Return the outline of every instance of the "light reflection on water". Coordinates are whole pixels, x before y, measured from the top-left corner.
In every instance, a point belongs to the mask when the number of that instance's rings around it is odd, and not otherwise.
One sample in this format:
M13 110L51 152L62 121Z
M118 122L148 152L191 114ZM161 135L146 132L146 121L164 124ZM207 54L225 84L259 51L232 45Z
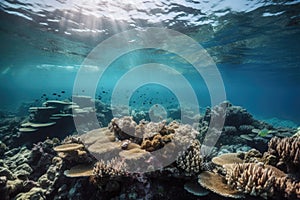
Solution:
M83 1L79 0L59 0L41 1L37 0L25 1L26 0L16 1L2 0L0 4L0 39L1 45L0 52L1 56L0 61L0 91L6 94L12 89L22 85L22 89L38 94L40 91L32 91L32 87L54 88L65 83L70 88L76 72L85 58L94 47L105 39L116 33L134 28L139 29L150 26L170 28L186 34L196 40L205 48L216 63L222 74L229 97L234 103L241 104L253 111L258 113L263 107L265 113L273 111L288 118L292 115L300 121L295 111L300 110L299 103L300 65L300 34L300 1L270 1L230 0L208 1L178 0L145 0L141 1L125 0L114 1L106 0ZM23 76L30 71L43 75L32 79L32 86L28 84ZM172 55L164 54L164 59L172 63L179 62ZM57 83L57 73L65 75L64 82ZM275 106L266 107L271 98ZM188 73L182 64L181 73ZM22 93L24 99L28 93L24 91L18 94ZM155 55L151 55L157 60L161 59ZM3 98L9 104L11 100ZM41 77L48 77L46 81ZM261 102L259 106L256 102Z

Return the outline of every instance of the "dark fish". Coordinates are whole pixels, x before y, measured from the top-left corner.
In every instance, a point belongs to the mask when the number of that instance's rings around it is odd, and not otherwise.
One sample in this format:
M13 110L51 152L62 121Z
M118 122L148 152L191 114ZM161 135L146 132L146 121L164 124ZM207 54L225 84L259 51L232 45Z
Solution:
M61 91L61 93L65 93L65 91Z
M51 95L55 95L54 96L58 94L54 93Z
M43 94L43 96L48 96L45 94Z
M85 90L82 90L82 92L85 92Z
M61 95L56 95L59 97L61 97Z
M48 99L49 98L45 98L46 102Z
M107 93L104 91L102 91L102 93Z

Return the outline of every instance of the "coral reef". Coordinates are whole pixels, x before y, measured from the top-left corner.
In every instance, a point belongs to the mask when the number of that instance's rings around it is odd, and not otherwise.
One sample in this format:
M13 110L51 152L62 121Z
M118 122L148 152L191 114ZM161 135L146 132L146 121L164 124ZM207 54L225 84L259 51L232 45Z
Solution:
M205 116L198 116L188 119L200 122L192 126L168 119L166 121L154 122L144 121L149 113L145 112L135 111L135 116L131 117L114 118L110 121L105 117L111 115L111 110L105 105L90 98L78 97L82 105L79 106L71 102L47 101L43 106L32 109L31 119L21 123L27 135L36 133L35 128L52 138L47 132L51 127L55 127L64 114L81 117L88 116L92 111L91 104L95 103L97 111L97 116L104 120L101 124L108 123L108 127L95 129L82 134L65 137L67 132L60 138L44 139L33 144L12 149L12 144L15 138L8 133L17 134L20 119L13 117L0 122L0 136L4 138L0 144L0 191L2 199L106 199L196 199L200 197L204 199L220 199L220 195L225 197L255 199L300 199L299 166L299 130L288 128L276 128L255 119L244 109L226 102L206 111ZM210 153L205 152L207 147L203 143L209 129L211 115L226 116L225 125L221 131L211 129L212 137L205 140L206 144L214 142L216 135L221 134L220 139ZM181 114L178 109L174 109L169 112L174 114L173 119ZM176 155L170 163L162 163L167 159L171 158ZM138 117L143 118L138 123L134 120ZM82 130L90 129L82 125ZM68 113L75 109L75 113ZM46 109L36 109L42 107Z

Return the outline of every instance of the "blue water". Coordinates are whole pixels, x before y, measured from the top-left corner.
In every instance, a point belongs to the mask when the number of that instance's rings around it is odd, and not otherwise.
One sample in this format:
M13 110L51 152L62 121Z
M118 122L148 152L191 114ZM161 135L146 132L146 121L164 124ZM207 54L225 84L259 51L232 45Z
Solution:
M7 110L16 111L22 102L36 101L41 102L45 100L44 93L50 99L58 99L62 100L71 96L77 73L88 54L100 43L111 36L126 30L136 29L141 30L146 27L156 27L167 28L178 31L194 39L204 48L215 62L223 80L226 93L226 98L234 104L243 106L257 117L262 119L275 118L292 121L300 125L300 53L300 1L249 1L245 0L233 1L228 0L218 1L204 1L200 3L196 1L128 1L86 1L72 0L60 1L56 0L41 2L36 0L28 1L23 0L15 1L2 0L0 4L0 91L1 95L0 104L0 110ZM119 79L129 70L138 65L154 62L164 64L180 72L189 82L196 93L200 107L211 106L210 95L206 84L202 77L185 62L180 58L170 53L148 49L129 53L120 57L111 64L98 84L96 97L105 102L110 103L112 92ZM130 96L130 106L148 109L153 104L163 104L167 109L178 105L178 99L169 89L158 84L150 84L141 87Z

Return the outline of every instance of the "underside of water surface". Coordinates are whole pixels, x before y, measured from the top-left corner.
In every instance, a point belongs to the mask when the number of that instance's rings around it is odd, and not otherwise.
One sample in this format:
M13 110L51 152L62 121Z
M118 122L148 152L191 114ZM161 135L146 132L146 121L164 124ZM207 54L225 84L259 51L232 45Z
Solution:
M256 199L300 199L300 131L299 127L300 121L300 0L224 0L204 1L182 0L92 0L51 0L47 1L29 0L1 0L0 5L0 190L5 199L228 199L233 198Z

